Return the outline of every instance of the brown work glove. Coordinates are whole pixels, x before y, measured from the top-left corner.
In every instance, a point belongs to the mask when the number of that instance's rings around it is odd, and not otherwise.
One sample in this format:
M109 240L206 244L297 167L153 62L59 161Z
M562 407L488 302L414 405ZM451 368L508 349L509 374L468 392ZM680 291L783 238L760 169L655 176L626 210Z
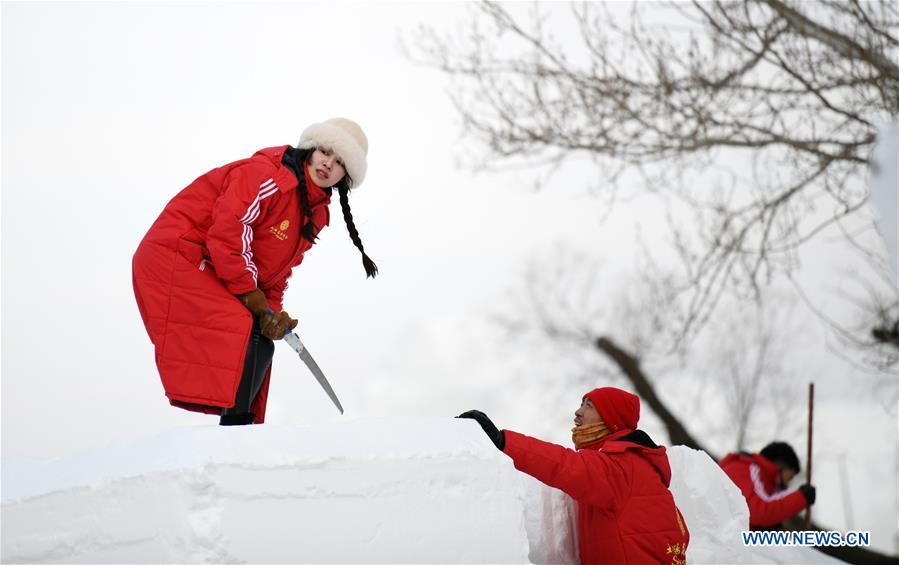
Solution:
M260 320L260 329L263 336L273 340L282 339L288 329L292 329L297 326L298 320L292 319L284 310L270 315L267 312Z
M288 328L292 329L297 326L298 321L292 318L285 312L272 313L264 294L260 289L255 289L247 293L236 295L240 301L259 321L261 333L265 337L273 340L282 339Z
M239 300L252 314L258 318L260 318L268 314L270 310L265 294L257 288L247 293L236 295Z

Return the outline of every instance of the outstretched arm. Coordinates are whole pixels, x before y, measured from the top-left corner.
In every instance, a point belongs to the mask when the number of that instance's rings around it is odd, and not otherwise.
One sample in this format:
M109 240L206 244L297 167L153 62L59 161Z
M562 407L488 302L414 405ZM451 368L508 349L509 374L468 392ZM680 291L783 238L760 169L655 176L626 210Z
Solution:
M517 469L530 475L548 485L559 489L578 501L610 510L618 507L630 488L629 474L617 458L593 450L577 451L508 430L503 430L506 439L504 451L512 460Z
M577 451L508 430L499 430L485 413L472 409L457 417L476 420L496 447L512 458L515 467L548 485L560 489L576 500L611 510L619 505L626 492L630 490L630 475L623 467L619 460L597 451Z

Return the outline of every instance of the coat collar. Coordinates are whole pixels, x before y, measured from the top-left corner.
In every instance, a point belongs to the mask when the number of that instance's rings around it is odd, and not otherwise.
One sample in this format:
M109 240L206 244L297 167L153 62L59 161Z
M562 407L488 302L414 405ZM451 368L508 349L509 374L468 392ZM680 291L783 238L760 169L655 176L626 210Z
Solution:
M297 176L293 173L290 167L283 162L285 153L291 146L285 145L261 149L255 153L253 157L260 157L268 160L277 167L276 171L272 177L282 193L286 193L297 188L298 184Z

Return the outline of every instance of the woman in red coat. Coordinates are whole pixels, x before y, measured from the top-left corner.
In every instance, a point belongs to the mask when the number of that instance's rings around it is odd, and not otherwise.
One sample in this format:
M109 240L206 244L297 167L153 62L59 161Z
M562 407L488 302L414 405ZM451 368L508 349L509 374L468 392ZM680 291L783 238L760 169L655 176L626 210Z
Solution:
M486 415L477 411L466 412L458 417L475 419L499 449L512 458L515 467L548 485L560 489L578 502L578 540L581 564L654 563L685 564L689 532L668 488L671 472L665 448L656 445L646 433L636 428L639 417L639 398L618 388L604 387L586 393L576 413L572 435L576 451L508 430L499 431Z
M378 269L366 254L354 224L348 200L349 190L360 186L366 173L367 139L357 123L341 117L306 127L296 148L287 145L263 149L248 158L219 167L197 178L170 201L141 242L133 258L133 285L140 313L155 350L155 359L165 391L171 405L190 410L221 415L221 425L260 423L264 420L274 343L298 323L282 309L282 297L293 268L298 266L330 219L328 207L333 189L337 188L344 219L353 242L361 253L367 275L374 278Z

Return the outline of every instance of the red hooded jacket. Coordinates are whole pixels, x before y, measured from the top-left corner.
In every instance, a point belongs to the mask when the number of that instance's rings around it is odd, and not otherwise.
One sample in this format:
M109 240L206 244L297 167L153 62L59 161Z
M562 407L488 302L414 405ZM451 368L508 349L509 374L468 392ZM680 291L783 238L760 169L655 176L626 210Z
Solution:
M671 472L665 448L656 446L645 432L627 427L576 451L505 429L504 452L511 457L516 468L553 487L559 488L578 502L578 536L581 564L653 563L678 564L685 563L689 532L669 490ZM610 427L622 422L636 424L639 413L639 400L635 396L618 389L598 389L588 394ZM627 402L609 406L610 391L617 391L614 400L628 398ZM623 418L619 415L622 410L629 413Z
M741 491L748 504L750 516L750 528L766 528L776 525L797 514L807 506L805 497L800 490L792 489L777 491L778 465L759 454L733 453L724 457L720 462L720 466Z
M280 161L289 145L260 150L251 157L216 168L195 180L169 202L141 242L133 258L133 285L140 313L155 350L155 359L169 403L190 410L219 414L221 407L233 406L243 369L244 358L252 324L252 315L234 296L258 288L264 292L273 311L281 311L282 296L293 268L300 264L311 245L300 233L306 219L301 211L297 176ZM329 195L312 183L306 183L315 231L319 231L329 223ZM270 370L252 407L257 423L263 423L270 378Z

